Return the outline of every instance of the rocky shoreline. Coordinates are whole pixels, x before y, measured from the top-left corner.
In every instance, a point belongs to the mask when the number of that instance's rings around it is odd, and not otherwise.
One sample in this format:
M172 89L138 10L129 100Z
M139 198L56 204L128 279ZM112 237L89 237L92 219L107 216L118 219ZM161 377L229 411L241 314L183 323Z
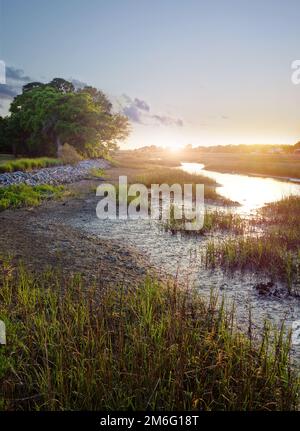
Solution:
M103 159L94 159L88 160L81 161L75 165L66 165L44 168L28 172L18 171L10 173L6 173L0 174L0 186L8 186L18 184L25 184L33 186L46 184L53 185L66 184L82 180L89 176L91 169L105 169L109 167L109 163Z

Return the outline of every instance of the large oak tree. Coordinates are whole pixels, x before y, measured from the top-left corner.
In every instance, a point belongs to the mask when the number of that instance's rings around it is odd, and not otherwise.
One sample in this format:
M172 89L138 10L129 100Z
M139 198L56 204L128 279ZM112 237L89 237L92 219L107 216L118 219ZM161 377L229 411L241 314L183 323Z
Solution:
M129 132L129 123L126 117L112 111L112 105L104 93L92 87L86 87L76 91L73 84L60 78L56 78L47 84L36 82L30 83L24 86L22 94L15 97L10 108L10 115L1 121L1 128L6 131L5 139L10 140L14 153L25 154L33 156L41 155L54 156L59 155L61 146L65 143L72 145L81 154L85 157L95 157L106 156L117 147L119 141L126 138Z

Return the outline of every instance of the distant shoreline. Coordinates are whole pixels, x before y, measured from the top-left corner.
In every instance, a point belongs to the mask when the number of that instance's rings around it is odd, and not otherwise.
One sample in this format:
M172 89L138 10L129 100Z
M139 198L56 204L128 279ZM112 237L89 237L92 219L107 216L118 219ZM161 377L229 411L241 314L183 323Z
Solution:
M298 184L300 184L300 178L281 176L269 174L256 173L250 172L243 172L230 170L216 169L211 168L207 168L205 164L201 162L193 162L195 163L202 164L203 166L203 170L204 170L221 173L225 173L235 175L241 175L258 177L274 179L280 180L286 182L290 182ZM185 162L181 161L180 163L185 163ZM191 162L187 162L186 163L190 163Z

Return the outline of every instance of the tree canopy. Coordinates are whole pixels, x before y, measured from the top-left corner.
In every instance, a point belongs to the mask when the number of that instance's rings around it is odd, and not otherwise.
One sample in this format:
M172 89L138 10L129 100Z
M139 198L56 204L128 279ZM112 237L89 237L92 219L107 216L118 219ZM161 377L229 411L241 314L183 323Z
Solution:
M117 147L118 142L129 135L129 123L127 117L112 111L112 105L106 95L101 91L93 87L87 86L77 91L72 83L61 78L56 78L46 84L35 82L24 85L22 94L15 97L10 107L10 115L4 118L0 118L0 151L4 148L9 149L16 154L24 154L34 156L44 155L51 156L59 155L60 148L65 143L72 145L83 157L95 157L106 156Z

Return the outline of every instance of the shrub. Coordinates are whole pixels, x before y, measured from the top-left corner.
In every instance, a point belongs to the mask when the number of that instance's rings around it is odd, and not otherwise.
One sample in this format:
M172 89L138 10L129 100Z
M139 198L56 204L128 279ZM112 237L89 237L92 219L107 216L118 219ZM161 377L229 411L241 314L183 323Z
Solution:
M62 159L64 164L75 164L81 161L82 160L82 156L77 152L75 148L67 143L65 143L62 147L60 151L61 160Z
M18 208L26 206L35 206L40 204L43 200L47 199L56 198L62 196L64 188L61 186L41 185L37 186L31 186L24 184L17 184L19 185L14 185L0 188L0 211L10 208Z

